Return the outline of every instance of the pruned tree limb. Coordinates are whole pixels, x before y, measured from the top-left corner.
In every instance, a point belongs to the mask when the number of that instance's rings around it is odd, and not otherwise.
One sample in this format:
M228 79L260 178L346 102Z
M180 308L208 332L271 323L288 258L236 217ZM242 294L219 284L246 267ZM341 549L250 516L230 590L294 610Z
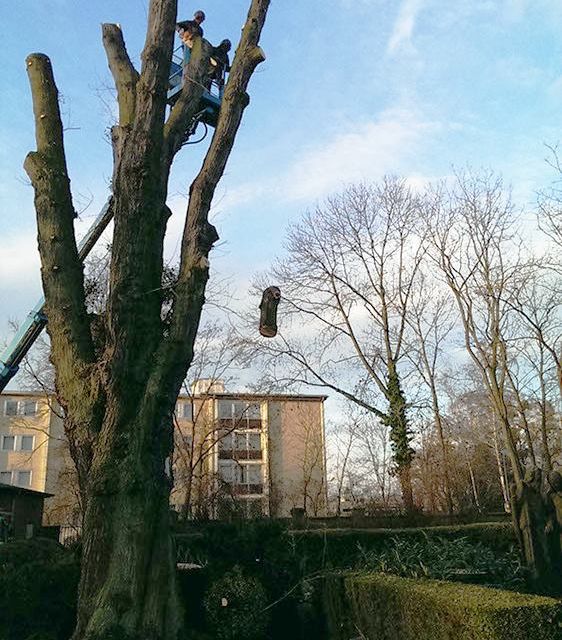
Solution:
M83 269L78 253L74 231L75 212L73 207L63 141L63 129L58 101L58 93L49 58L42 54L31 54L26 61L32 95L35 120L37 151L28 153L24 165L34 187L38 230L38 244L42 267L41 274L46 303L45 307L49 322L47 328L51 341L51 358L57 370L56 385L61 404L74 417L68 424L70 445L78 451L78 469L82 481L87 471L91 439L95 430L91 415L100 413L94 409L99 399L98 382L94 367L95 355L89 320L86 311L83 281ZM79 399L85 397L90 400L86 403Z
M141 56L142 66L137 92L136 126L143 130L154 130L158 127L160 135L165 112L167 88L170 70L170 61L172 57L176 18L177 14L177 0L151 0L149 9L147 35Z
M139 78L139 74L134 67L128 55L120 26L116 24L104 23L102 27L102 40L106 53L110 70L115 81L119 110L119 127L126 127L132 124L135 116L136 100L136 88Z
M172 319L168 335L162 343L157 353L157 366L152 374L150 386L154 388L170 388L170 393L178 393L176 386L185 376L193 355L193 346L204 301L205 288L209 275L208 255L218 236L215 228L207 221L215 189L222 176L240 124L243 112L250 100L246 92L249 81L256 67L266 58L258 43L265 20L270 0L252 0L239 45L235 55L226 87L216 128L201 169L191 186L185 226L183 234L179 276L175 288L175 299Z

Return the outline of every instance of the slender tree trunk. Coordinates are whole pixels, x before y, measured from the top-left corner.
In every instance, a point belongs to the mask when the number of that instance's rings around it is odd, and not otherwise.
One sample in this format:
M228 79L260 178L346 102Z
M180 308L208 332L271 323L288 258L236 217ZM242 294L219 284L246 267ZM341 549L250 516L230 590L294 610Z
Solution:
M540 402L541 415L540 426L543 469L548 473L552 470L552 459L548 442L547 423L547 397L545 380L544 375L544 346L539 341L539 376L541 397Z
M477 511L481 513L481 505L479 499L477 487L471 463L467 455L467 463L473 496L474 501Z
M451 515L454 510L453 502L450 479L449 459L440 408L436 390L434 383L431 386L433 413L442 455L443 472L446 506L448 514Z
M493 424L494 446L494 451L498 472L498 476L503 500L504 510L507 514L511 512L511 505L508 490L501 459L501 455L499 447L499 442L496 423L496 419L494 416Z

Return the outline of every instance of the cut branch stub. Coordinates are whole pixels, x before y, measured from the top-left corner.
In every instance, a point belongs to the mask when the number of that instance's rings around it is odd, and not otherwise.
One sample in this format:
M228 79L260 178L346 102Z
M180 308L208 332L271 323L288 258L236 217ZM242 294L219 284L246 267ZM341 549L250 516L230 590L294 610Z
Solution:
M275 337L277 333L277 310L281 295L280 289L276 286L272 286L263 291L262 299L259 308L261 312L259 330L260 334L265 337Z

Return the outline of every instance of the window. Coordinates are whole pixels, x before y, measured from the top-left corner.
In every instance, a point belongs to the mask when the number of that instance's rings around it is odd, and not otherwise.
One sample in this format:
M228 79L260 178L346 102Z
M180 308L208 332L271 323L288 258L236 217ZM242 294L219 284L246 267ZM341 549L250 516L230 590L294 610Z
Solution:
M182 403L182 409L181 416L185 419L190 420L188 421L193 421L193 406L192 402L188 401Z
M19 449L22 451L33 451L34 447L34 436L30 435L22 435L20 438L20 445Z
M11 399L7 399L4 404L4 415L7 416L17 416L16 415L33 416L37 414L37 400L21 400L19 401Z
M259 433L247 433L248 443L248 449L251 451L257 451L261 450L261 437Z
M21 407L20 412L25 416L33 416L37 414L37 402L34 400L25 400L20 403Z
M0 473L0 482L4 484L11 484L12 482L12 471L3 471L1 472Z
M262 499L249 499L245 501L246 503L246 511L245 516L248 518L261 518L264 514L264 504Z
M234 448L237 451L241 451L246 449L246 444L247 440L246 437L246 433L236 433L235 435Z
M218 415L219 419L232 419L232 402L224 400L220 400L218 408Z
M253 419L258 420L262 419L261 418L261 408L259 404L249 404L248 407L247 411L247 415L248 419L253 420Z
M4 415L7 416L13 416L17 415L18 411L18 402L15 400L10 400L6 399L4 405Z
M241 473L240 466L236 463L232 461L226 460L219 460L219 475L220 479L229 484L235 484L239 481Z
M259 403L250 403L242 401L236 401L220 400L218 408L218 417L221 422L227 422L238 429L261 429L261 407Z
M248 431L235 431L222 436L219 441L219 458L224 459L233 458L239 460L262 460L261 434Z
M17 471L17 485L23 487L31 487L31 471L27 470L23 471Z
M253 485L262 484L262 472L261 465L257 464L247 464L242 467L243 471L242 478L243 483Z
M2 436L2 450L5 451L13 451L15 447L15 436L9 435L6 435Z

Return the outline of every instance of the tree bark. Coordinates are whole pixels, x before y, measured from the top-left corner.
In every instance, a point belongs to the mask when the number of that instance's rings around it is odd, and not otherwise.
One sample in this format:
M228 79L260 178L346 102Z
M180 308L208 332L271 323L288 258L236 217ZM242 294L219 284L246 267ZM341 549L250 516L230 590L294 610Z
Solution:
M557 507L562 493L558 474L549 475L554 487L544 478L541 469L533 468L528 471L519 487L514 487L512 491L512 520L519 539L526 567L529 573L529 581L536 592L554 595L562 595L562 564L560 519Z
M59 401L64 409L72 456L77 466L85 507L81 579L79 589L78 620L72 640L177 640L182 620L175 584L175 555L169 527L170 465L173 447L173 409L191 360L208 276L208 254L218 235L207 219L214 192L226 165L248 98L246 90L253 71L265 57L258 44L270 0L253 0L232 67L213 140L201 170L191 187L180 266L169 327L162 320L163 243L169 211L165 205L170 167L197 107L208 69L209 42L196 40L183 92L166 122L166 96L177 9L176 0L151 0L140 75L135 70L127 54L119 26L102 25L104 45L117 90L120 122L112 130L114 169L112 181L114 225L109 293L101 345L93 339L86 309L82 268L77 252L73 226L74 214L66 165L57 91L48 57L34 53L27 61L35 114L37 151L29 154L24 164L34 187L43 283Z

